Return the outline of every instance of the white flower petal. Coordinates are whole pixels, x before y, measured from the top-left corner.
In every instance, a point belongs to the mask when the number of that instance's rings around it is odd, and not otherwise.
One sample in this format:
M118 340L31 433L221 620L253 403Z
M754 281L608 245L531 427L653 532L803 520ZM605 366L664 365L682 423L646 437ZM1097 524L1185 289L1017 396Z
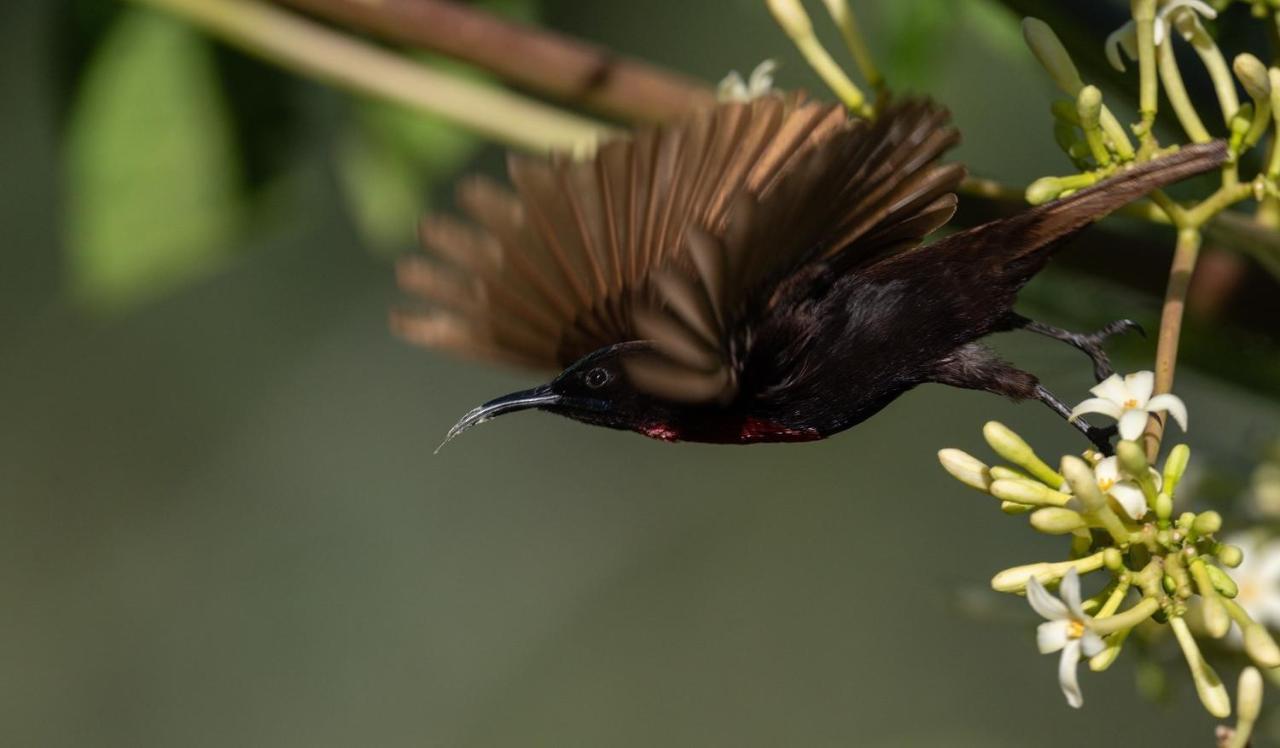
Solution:
M1109 493L1121 506L1128 516L1135 520L1141 519L1148 512L1148 506L1145 495L1137 483L1130 481L1122 481L1117 483L1111 488Z
M1104 43L1104 49L1107 60L1113 68L1120 72L1125 72L1126 69L1121 51L1124 47L1126 37L1133 37L1136 33L1136 24L1131 20L1114 31L1107 37Z
M1117 405L1122 405L1129 396L1129 392L1119 374L1113 374L1089 390L1098 397L1111 401Z
M1065 574L1060 583L1059 590L1059 595L1065 604L1075 620L1083 621L1087 618L1082 609L1080 591L1079 574L1073 567Z
M1103 459L1094 467L1095 477L1100 484L1105 481L1116 482L1120 480L1118 461L1116 457L1112 456Z
M1141 409L1132 409L1124 412L1119 421L1118 428L1119 434L1122 439L1131 441L1136 440L1141 436L1145 429L1148 421L1148 412Z
M1071 412L1069 418L1073 420L1087 413L1098 413L1114 419L1119 419L1123 411L1120 405L1108 399L1102 398L1089 398L1077 405Z
M1185 432L1187 428L1188 416L1185 404L1179 397L1167 393L1158 395L1150 399L1146 406L1148 411L1167 412L1171 418L1178 423L1181 429Z
M1069 641L1068 631L1071 623L1065 620L1054 620L1039 624L1037 628L1037 646L1040 654L1048 654L1062 649Z
M1163 18L1157 17L1154 22L1153 35L1153 40L1154 44L1157 48L1164 43L1167 32L1167 25ZM1136 32L1134 41L1135 49L1130 52L1132 58L1136 60L1138 56L1136 49Z
M1087 630L1081 640L1082 650L1085 656L1090 657L1095 656L1105 649L1106 645L1102 637L1092 630Z
M1126 388L1131 398L1137 401L1137 407L1141 408L1146 407L1154 387L1154 374L1149 371L1141 371L1126 375L1124 379Z
M773 75L777 68L777 61L770 59L766 59L759 64L750 74L747 84L747 90L750 97L754 99L767 94L773 89Z
M1077 676L1077 666L1080 656L1081 644L1079 640L1073 640L1068 642L1063 649L1059 664L1059 685L1070 706L1074 708L1080 708L1083 703L1082 693L1079 686Z
M1048 593L1038 579L1033 577L1028 580L1026 587L1027 599L1032 608L1040 615L1049 620L1065 620L1069 617L1067 607L1060 601Z
M1181 8L1188 8L1202 16L1209 19L1213 19L1217 17L1217 13L1212 7L1202 0L1171 0L1160 12L1158 16L1161 19L1166 19L1174 12Z

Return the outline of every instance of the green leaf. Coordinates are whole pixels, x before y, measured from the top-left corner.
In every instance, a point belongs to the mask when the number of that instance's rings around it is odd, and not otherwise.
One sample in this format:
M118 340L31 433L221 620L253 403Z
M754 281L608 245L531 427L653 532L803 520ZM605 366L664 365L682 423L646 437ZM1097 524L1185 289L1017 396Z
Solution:
M479 149L479 139L440 119L389 104L371 102L362 104L356 111L356 126L345 138L339 153L339 164L348 202L359 227L373 249L380 252L398 252L413 241L418 219L427 206L428 193L437 181L451 177Z
M210 50L201 36L184 24L147 10L124 12L90 62L72 113L68 136L68 203L67 270L69 291L75 300L99 311L120 311L215 270L229 257L243 213L236 153Z
M483 145L479 138L441 119L395 105L376 101L361 101L355 110L354 126L344 137L339 149L338 164L348 203L358 227L373 250L383 254L396 254L415 241L417 222L427 209L430 192L443 181L451 180ZM527 0L491 0L476 4L489 12L527 22L536 17L536 4ZM482 80L490 78L468 67L438 56L416 55L423 64Z

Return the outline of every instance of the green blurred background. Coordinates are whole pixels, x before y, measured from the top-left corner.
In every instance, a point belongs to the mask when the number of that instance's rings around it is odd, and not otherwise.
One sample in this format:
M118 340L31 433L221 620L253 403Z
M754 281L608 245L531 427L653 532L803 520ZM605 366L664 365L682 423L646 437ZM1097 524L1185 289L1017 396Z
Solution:
M442 433L470 406L533 381L530 374L481 367L405 346L386 331L386 311L396 298L388 257L410 248L417 214L450 207L450 180L467 171L500 172L501 150L436 122L330 91L237 54L171 19L106 0L13 0L0 7L0 228L0 744L18 746L826 746L1001 746L1107 744L1209 745L1212 727L1177 665L1166 704L1137 695L1132 652L1103 677L1082 672L1087 708L1068 710L1055 682L1056 658L1036 655L1030 609L984 591L995 569L1061 554L1062 543L1036 536L936 468L935 450L957 445L985 455L979 427L993 417L1015 426L1048 455L1081 448L1079 437L1044 409L934 386L915 391L860 428L819 444L738 448L662 444L534 413L484 426L432 457ZM989 0L866 0L857 4L892 81L947 102L966 137L958 156L982 174L1015 183L1070 169L1051 143L1048 82L1019 44L1016 14ZM819 87L759 2L587 2L544 0L490 6L712 81L776 56L781 85ZM1192 443L1204 475L1227 498L1280 420L1276 323L1243 312L1247 324L1195 321L1177 387L1192 409ZM1170 244L1166 231L1122 222L1083 240L1093 265L1049 272L1029 289L1024 310L1071 328L1128 315L1155 329L1159 298L1111 282L1127 235ZM1091 383L1083 356L1054 343L1014 334L1000 348L1071 401ZM1098 40L1078 53L1098 69L1102 39L1128 3L1082 2L1072 20ZM1137 339L1121 344L1120 369L1149 368L1154 345ZM1158 253L1143 268L1156 289L1166 266Z

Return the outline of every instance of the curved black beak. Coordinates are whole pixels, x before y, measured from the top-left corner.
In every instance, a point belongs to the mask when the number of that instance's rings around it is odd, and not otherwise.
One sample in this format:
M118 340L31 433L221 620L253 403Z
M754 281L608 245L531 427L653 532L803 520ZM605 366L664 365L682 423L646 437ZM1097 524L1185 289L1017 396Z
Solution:
M449 431L444 440L436 450L437 454L443 446L469 428L501 415L522 410L544 407L560 402L561 397L552 391L550 385L545 385L531 389L513 393L495 399L473 409L462 417Z

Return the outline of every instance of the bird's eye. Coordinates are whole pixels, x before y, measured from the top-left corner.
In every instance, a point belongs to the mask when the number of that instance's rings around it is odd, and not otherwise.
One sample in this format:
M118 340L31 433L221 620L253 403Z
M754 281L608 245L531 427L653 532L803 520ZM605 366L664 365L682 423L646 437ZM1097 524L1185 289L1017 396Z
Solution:
M608 383L611 377L608 371L603 368L598 367L592 369L587 372L584 379L587 386L593 389L597 389Z

